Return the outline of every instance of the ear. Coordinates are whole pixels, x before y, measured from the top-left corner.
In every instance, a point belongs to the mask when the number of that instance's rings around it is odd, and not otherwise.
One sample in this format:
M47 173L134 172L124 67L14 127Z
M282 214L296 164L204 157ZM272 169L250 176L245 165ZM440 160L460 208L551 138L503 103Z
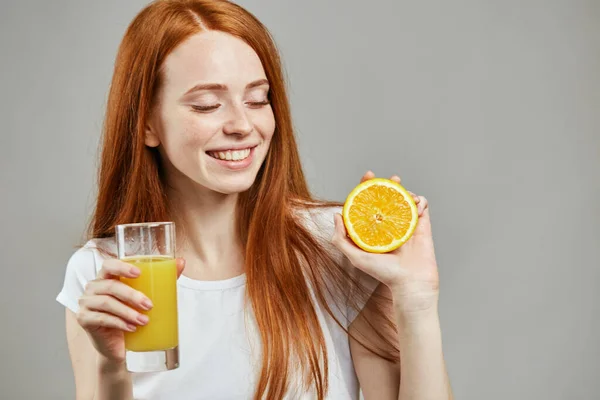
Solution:
M160 145L160 140L153 125L149 120L146 124L144 142L145 140L145 145L149 147L156 147Z

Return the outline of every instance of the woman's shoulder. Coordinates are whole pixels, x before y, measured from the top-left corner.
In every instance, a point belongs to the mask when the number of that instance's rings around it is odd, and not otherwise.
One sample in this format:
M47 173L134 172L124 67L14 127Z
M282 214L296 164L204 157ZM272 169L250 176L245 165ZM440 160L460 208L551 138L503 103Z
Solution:
M72 253L67 263L64 279L63 286L56 299L60 303L76 313L79 309L78 300L83 293L88 282L96 278L97 274L101 267L105 258L110 258L110 252L115 248L113 239L91 239Z
M113 257L116 253L116 246L112 238L92 238L73 252L69 259L67 267L70 268L82 270L94 270L94 272L100 269L101 266L104 259Z

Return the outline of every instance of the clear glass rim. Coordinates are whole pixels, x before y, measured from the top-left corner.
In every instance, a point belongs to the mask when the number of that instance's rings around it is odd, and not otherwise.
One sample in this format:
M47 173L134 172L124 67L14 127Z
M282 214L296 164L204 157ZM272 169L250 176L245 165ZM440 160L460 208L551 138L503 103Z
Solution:
M131 227L153 227L174 225L174 222L170 221L167 221L163 222L152 222L132 223L120 224L116 225L117 230L118 229L123 229Z

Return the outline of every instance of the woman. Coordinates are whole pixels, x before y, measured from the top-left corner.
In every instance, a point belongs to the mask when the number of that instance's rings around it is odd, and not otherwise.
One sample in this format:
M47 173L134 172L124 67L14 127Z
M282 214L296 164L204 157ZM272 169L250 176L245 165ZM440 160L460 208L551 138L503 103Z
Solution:
M381 255L363 253L348 240L339 213L339 204L317 201L311 197L300 165L278 53L264 25L244 9L226 1L200 0L169 0L151 3L131 22L119 50L107 106L97 202L89 242L71 257L59 301L66 306L66 328L78 399L355 399L360 385L366 399L449 399L451 395L443 359L437 306L438 280L426 199L415 196L421 218L413 238L397 252ZM114 227L119 223L174 220L178 228L179 303L181 366L170 372L130 374L126 371L123 332L147 323L135 309L151 307L142 294L119 282L119 277L135 277L130 265L114 259Z

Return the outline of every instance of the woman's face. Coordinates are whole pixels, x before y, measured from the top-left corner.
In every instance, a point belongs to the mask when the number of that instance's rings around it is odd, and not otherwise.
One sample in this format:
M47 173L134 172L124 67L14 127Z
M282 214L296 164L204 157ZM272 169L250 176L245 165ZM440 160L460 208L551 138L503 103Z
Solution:
M240 39L220 31L209 31L192 36L175 49L166 59L163 67L162 86L158 95L158 102L150 117L146 132L145 142L148 147L159 147L170 185L178 186L188 179L210 190L225 194L238 193L246 190L252 185L265 158L275 129L274 114L268 100L269 86L261 61L252 48Z

